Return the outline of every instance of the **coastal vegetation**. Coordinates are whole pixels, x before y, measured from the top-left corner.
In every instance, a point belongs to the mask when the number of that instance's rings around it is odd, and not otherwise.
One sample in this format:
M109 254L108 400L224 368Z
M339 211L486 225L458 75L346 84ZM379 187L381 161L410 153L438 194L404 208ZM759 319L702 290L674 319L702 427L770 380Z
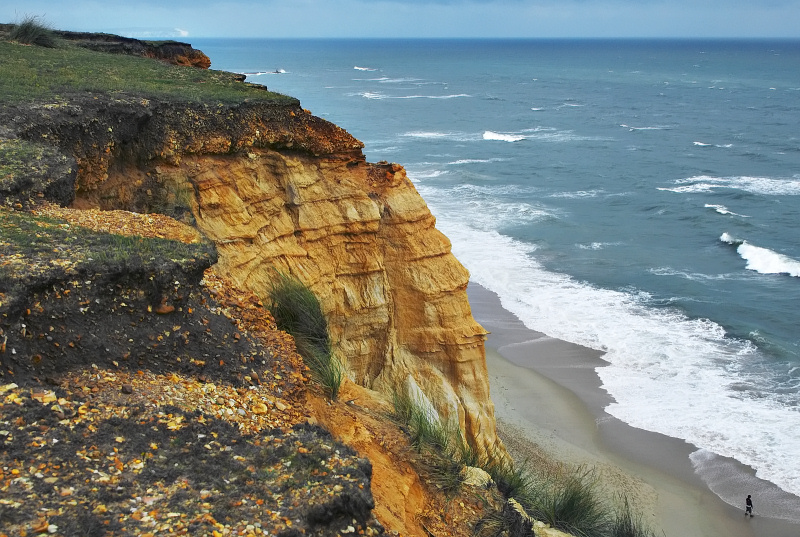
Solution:
M64 101L69 94L80 92L110 93L123 100L126 95L172 101L203 103L209 105L216 103L238 103L246 101L268 101L285 104L297 103L297 99L266 90L266 86L244 83L242 75L223 71L171 65L143 57L118 55L110 62L108 54L85 49L65 40L55 41L56 35L34 17L29 17L24 21L11 27L9 31L0 31L0 105L36 101Z
M20 23L15 24L9 34L9 39L21 44L42 46L49 48L55 48L60 44L58 39L47 23L42 20L39 16L33 15L26 15Z
M292 335L299 353L311 370L313 379L320 385L331 400L337 399L345 374L344 366L335 355L332 349L329 337L327 323L317 298L310 289L297 279L289 275L278 273L270 292L270 299L272 303L271 312L279 328Z
M458 427L451 423L444 423L434 414L433 410L424 407L407 394L394 393L392 419L406 431L413 447L422 457L432 483L450 497L459 492L465 480L465 467L470 466L480 466L480 458L476 451L468 445Z
M413 447L423 456L430 480L436 487L451 496L459 492L465 481L466 467L480 467L489 474L498 490L507 501L501 509L491 511L478 522L474 534L479 537L530 537L534 536L533 521L541 521L554 528L579 537L657 537L653 531L631 504L626 496L620 496L617 502L610 502L605 498L601 483L593 468L560 464L550 468L535 468L527 464L515 464L508 456L495 453L480 456L466 444L459 428L451 423L445 423L421 402L406 394L393 395L393 418L406 432Z

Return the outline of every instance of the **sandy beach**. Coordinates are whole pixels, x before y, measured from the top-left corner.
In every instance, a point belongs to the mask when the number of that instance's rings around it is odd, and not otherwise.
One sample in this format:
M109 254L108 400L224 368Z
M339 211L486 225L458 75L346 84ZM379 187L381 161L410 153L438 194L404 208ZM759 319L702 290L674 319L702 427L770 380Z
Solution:
M611 398L601 387L594 368L604 365L601 352L552 338L526 328L513 314L503 309L497 295L471 282L468 291L474 317L491 333L487 341L487 362L499 433L511 453L519 460L528 460L530 464L560 462L592 466L611 491L626 492L656 530L668 537L795 537L800 534L800 526L782 519L759 515L759 495L754 495L756 517L744 517L744 498L750 491L742 489L741 506L727 503L711 490L694 470L689 455L698 450L695 446L673 438L631 427L607 414L604 409ZM748 468L739 466L736 473L756 479ZM730 496L739 492L727 490L721 494ZM768 489L768 484L761 482L761 487Z

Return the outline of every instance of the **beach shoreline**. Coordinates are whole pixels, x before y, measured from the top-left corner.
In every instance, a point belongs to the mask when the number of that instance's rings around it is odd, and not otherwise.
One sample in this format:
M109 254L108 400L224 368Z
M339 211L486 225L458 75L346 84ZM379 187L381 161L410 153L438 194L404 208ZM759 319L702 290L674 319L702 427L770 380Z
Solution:
M604 409L613 399L603 390L595 369L605 364L601 352L553 338L527 328L511 313L503 308L497 294L471 282L468 291L473 317L490 332L486 345L487 364L499 435L516 459L544 463L565 463L593 467L610 490L628 493L655 530L667 537L707 537L723 535L734 537L788 537L800 534L800 525L786 520L759 515L759 496L754 494L756 518L744 517L744 497L750 492L743 490L741 506L728 504L711 490L704 480L695 470L689 457L698 448L684 441L629 426L606 413ZM746 476L753 471L740 464L736 472Z

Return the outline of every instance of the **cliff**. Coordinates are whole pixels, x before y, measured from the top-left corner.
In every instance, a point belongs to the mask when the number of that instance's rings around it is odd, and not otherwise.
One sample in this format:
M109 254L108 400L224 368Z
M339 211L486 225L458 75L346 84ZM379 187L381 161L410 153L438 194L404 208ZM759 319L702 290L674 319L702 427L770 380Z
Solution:
M360 142L338 127L303 110L296 101L254 98L235 102L191 102L119 93L64 96L50 103L15 103L0 114L8 137L59 150L63 156L76 162L59 176L51 174L37 195L76 207L158 212L189 220L217 245L219 271L246 289L266 298L276 270L294 275L311 288L321 301L337 355L346 363L348 376L360 385L387 393L405 392L461 428L470 444L482 451L495 449L497 442L484 355L485 332L472 318L466 294L468 273L451 254L449 241L435 227L435 220L399 165L365 162Z

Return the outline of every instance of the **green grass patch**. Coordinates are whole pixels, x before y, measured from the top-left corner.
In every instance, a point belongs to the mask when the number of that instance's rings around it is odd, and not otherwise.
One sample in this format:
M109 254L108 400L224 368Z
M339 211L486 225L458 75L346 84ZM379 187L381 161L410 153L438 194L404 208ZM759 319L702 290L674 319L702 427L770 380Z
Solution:
M264 87L241 82L234 73L170 65L153 59L96 52L65 43L57 49L22 45L8 41L0 41L0 104L20 102L65 100L71 92L92 92L118 94L180 102L227 103L238 103L246 100L275 102L281 104L297 104L297 99L268 91Z
M312 378L324 389L331 400L336 400L345 374L345 368L332 351L326 320L322 311L318 300L311 290L298 280L288 275L279 273L274 284L270 290L271 312L279 328L294 336L297 349L312 372Z

